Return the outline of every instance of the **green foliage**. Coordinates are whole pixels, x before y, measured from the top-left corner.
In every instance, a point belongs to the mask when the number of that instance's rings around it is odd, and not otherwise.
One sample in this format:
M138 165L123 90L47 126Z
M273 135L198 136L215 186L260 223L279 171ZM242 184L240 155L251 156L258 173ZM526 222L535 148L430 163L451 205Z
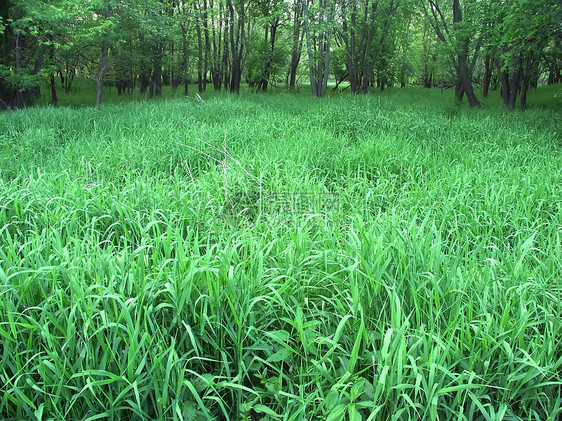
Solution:
M229 97L192 101L188 99L106 106L100 109L40 108L0 113L0 419L352 419L533 419L556 420L560 415L562 372L562 238L562 170L559 102L543 110L535 102L526 113L508 113L488 103L486 111L447 106L452 98L431 90L387 90L383 97L328 97L321 102L295 95ZM552 90L538 92L552 101Z
M248 41L248 51L245 62L245 71L247 80L257 82L263 79L268 79L269 75L273 77L284 74L283 73L286 68L290 50L290 43L285 39L277 40L275 47L272 51L270 43L264 43L262 32L254 32Z

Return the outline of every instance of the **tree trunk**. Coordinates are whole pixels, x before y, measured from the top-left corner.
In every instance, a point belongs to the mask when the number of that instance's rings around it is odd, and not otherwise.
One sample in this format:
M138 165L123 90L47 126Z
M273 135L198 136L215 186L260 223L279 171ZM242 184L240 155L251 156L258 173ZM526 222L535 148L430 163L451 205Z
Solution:
M203 17L203 24L204 40L205 48L204 52L203 73L203 91L206 91L207 80L207 76L209 67L209 61L210 47L209 36L208 19L207 4L207 0L203 0L203 6L204 10Z
M28 87L24 90L23 95L24 106L26 106L30 103L31 99L40 99L40 86L38 82L33 86ZM35 61L34 67L31 72L29 76L34 76L38 75L42 67L43 62L46 49L46 45L42 44L39 48L38 55Z
M270 35L269 40L269 54L264 67L263 77L260 84L262 86L258 86L258 91L266 92L271 74L271 66L275 50L275 46L277 30L279 25L279 19L276 19L271 23L269 31ZM267 36L266 41L267 43Z
M227 0L227 4L229 9L230 21L230 44L232 61L231 64L230 93L239 93L240 89L241 79L242 74L241 69L241 63L243 55L245 32L245 16L244 5L243 3L235 9L232 0ZM236 24L236 31L235 28L235 22Z
M329 72L330 54L330 50L332 31L324 27L325 23L331 22L331 12L333 8L328 4L330 0L319 0L319 19L318 24L320 31L315 47L318 56L315 64L314 60L310 32L310 18L308 8L307 0L303 0L303 8L305 24L305 30L307 45L307 50L310 70L309 75L311 86L313 96L321 98L326 95Z
M304 31L302 31L303 21L302 22L303 9L301 0L294 3L293 30L291 60L289 68L289 89L294 91L296 83L296 75L301 56L304 38Z
M56 88L55 74L51 72L50 77L51 99L51 101L52 105L56 105L58 102L58 100Z
M156 57L153 71L151 84L154 88L154 96L161 96L162 92L162 84L163 80L162 75L162 56L159 52Z
M223 69L222 66L222 51L223 43L222 45L223 29L223 11L222 2L219 2L219 15L218 24L215 20L214 15L215 14L211 13L212 49L211 70L211 74L214 90L219 91L222 86ZM210 7L213 8L213 2L211 0Z
M187 96L189 88L189 83L187 75L188 54L187 33L187 27L183 24L181 25L182 33L182 76L184 87L184 95Z
M479 106L480 104L475 95L472 84L471 75L467 61L467 47L466 43L457 54L457 69L459 78L462 84L463 89L466 94L471 107ZM462 22L462 15L460 7L459 0L453 0L453 19L454 23L458 23Z
M348 4L345 1L342 5L344 12L344 18L342 23L343 31L343 36L344 46L347 58L346 62L348 78L349 79L351 94L359 94L359 50L361 49L365 35L365 29L368 7L368 3L365 3L365 20L362 29L361 41L358 44L356 30L357 20L357 2L350 2L351 9L349 12L349 24L348 26L347 11Z
M200 94L204 91L203 80L203 43L201 27L202 25L201 21L201 17L197 6L197 2L194 2L194 9L197 16L197 20L196 31L197 35L198 55L198 64L197 69L198 75L197 80L198 90Z
M527 92L529 88L530 77L532 57L532 53L530 50L526 55L525 65L523 70L523 74L521 87L520 102L520 107L522 110L526 109L527 96Z
M305 23L305 31L306 39L307 51L309 66L309 78L311 86L313 96L318 98L317 85L315 79L315 71L311 40L310 33L310 27L309 20L308 7L307 0L303 0L303 7Z
M230 47L229 49L230 41L230 23L229 10L225 10L223 15L224 17L224 28L223 41L222 64L222 70L223 86L225 90L229 91L230 75ZM223 8L223 2L219 2L219 6L222 14Z
M455 84L455 97L458 102L462 102L465 93L463 85L461 80L459 79L458 79Z
M374 73L374 68L379 55L382 49L388 33L389 31L391 20L391 16L397 9L399 3L395 3L395 0L390 0L387 6L386 16L383 25L382 32L379 39L377 44L377 48L368 59L369 63L367 70L367 79L364 74L364 85L362 88L363 93L367 94L367 88L365 85L365 80L371 81ZM374 20L374 14L372 19Z
M104 80L108 70L108 58L109 42L106 37L102 43L101 56L98 74L96 82L96 90L95 107L97 108L101 105L102 99L102 93ZM106 8L105 15L106 19L109 19L111 15L110 0L105 0Z
M509 84L509 91L508 108L514 110L516 102L521 80L521 57L519 54L516 58L512 72Z
M483 87L483 96L485 99L488 95L490 85L491 77L491 59L490 55L486 55L484 62L485 66L484 65Z
M363 64L360 85L360 91L365 94L368 92L368 88L371 81L372 75L368 74L369 68L369 64L371 52L371 45L373 37L374 29L374 18L376 11L378 7L378 1L374 1L372 5L371 17L369 23L369 29L367 35L367 39L363 56Z

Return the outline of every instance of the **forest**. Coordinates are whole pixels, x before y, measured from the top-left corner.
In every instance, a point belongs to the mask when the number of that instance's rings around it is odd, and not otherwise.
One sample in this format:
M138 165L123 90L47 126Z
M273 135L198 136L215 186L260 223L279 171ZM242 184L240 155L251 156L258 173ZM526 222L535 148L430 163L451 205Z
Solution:
M144 0L5 0L0 7L0 105L3 109L24 107L39 96L39 89L50 90L51 102L56 104L59 89L69 93L77 77L95 82L96 93L92 103L101 104L103 86L113 86L122 96L136 89L150 98L161 95L163 85L182 89L188 96L190 83L196 84L199 94L210 88L239 94L241 83L258 92L281 87L293 90L300 84L310 85L313 97L326 96L329 81L353 94L366 94L370 88L417 85L455 90L455 98L475 106L493 90L499 90L506 108L525 108L528 90L540 82L557 83L562 82L562 3L558 0L451 0L313 0L293 1L271 0Z
M562 418L562 4L554 0L140 0L0 0L0 420L143 420L512 421L556 421Z

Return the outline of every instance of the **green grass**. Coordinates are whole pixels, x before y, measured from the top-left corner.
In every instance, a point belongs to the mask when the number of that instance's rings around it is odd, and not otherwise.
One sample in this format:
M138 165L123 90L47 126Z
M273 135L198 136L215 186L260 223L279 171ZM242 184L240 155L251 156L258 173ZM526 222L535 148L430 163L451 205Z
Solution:
M220 419L557 420L562 407L562 116L555 106L552 91L542 90L526 112L505 112L491 103L478 111L452 105L451 93L398 89L367 97L334 96L318 102L304 95L252 95L109 105L101 109L37 108L0 114L0 419Z

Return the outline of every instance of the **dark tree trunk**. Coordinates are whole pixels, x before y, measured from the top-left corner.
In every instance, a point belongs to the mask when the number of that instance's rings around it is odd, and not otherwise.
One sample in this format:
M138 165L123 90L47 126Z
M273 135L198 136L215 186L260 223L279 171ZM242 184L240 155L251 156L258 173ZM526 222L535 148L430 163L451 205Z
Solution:
M549 74L547 80L547 84L550 85L560 83L562 82L562 74L560 68L555 64L553 64L549 69Z
M25 89L23 94L24 106L28 105L32 99L40 99L40 86L38 82L36 85L29 87ZM38 55L35 62L34 67L29 75L34 76L38 75L42 67L44 56L46 51L46 47L43 43L39 48Z
M509 109L514 109L516 102L518 93L520 88L521 76L521 56L519 55L515 58L515 62L512 70L511 75L509 82L509 92L508 103L507 105Z
M377 49L373 52L371 57L366 56L365 59L369 58L368 59L369 65L367 69L367 75L363 74L363 82L362 91L365 95L368 89L365 83L369 80L372 81L373 74L374 72L374 68L385 41L390 28L391 18L392 14L396 12L399 2L395 2L395 0L389 0L386 11L386 16L383 23L382 32L378 41L377 45ZM374 15L373 18L374 21Z
M146 67L143 66L140 77L140 92L145 94L150 85L150 79L148 75Z
M485 99L488 95L490 85L491 77L491 58L489 54L485 58L484 62L485 66L484 65L483 87L483 96Z
M97 78L96 83L96 90L95 107L97 108L101 105L102 99L102 93L104 80L108 70L108 58L109 42L106 38L102 43L101 55L99 69ZM109 19L111 15L110 0L105 0L106 9L105 14L106 19Z
M64 85L64 91L67 95L70 92L71 88L76 72L75 68L74 67L70 67L66 64L66 76L63 76L62 71L61 73L61 81Z
M201 17L198 9L197 2L194 2L194 9L197 16L197 20L196 31L197 35L198 55L197 76L197 80L198 90L200 94L204 91L203 72L203 47L202 28Z
M56 105L58 103L58 99L57 95L56 86L55 74L51 72L50 77L50 81L51 97L51 101L52 105Z
M214 91L220 91L222 84L222 67L221 63L222 45L222 32L223 24L222 1L220 4L219 18L218 23L215 21L214 14L211 13L212 52L211 65L211 75ZM213 2L211 0L210 7L213 8Z
M348 78L348 74L346 73L344 73L336 82L336 84L332 90L334 92L338 90L340 84L347 78Z
M356 29L357 23L358 3L354 1L349 4L345 2L341 4L344 9L344 18L342 23L343 31L343 36L344 46L347 58L346 63L350 87L352 94L359 94L359 81L360 77L359 72L359 56L363 43L367 21L368 11L368 4L365 2L365 19L362 28L360 41L358 43ZM352 10L349 10L349 26L346 13L348 12L347 7L350 6Z
M229 90L230 85L230 50L229 46L230 40L230 25L231 27L229 16L227 12L225 12L225 22L223 40L222 68L223 70L223 85L225 90ZM222 12L223 5L221 1L220 6Z
M466 55L460 53L459 58L459 77L462 84L462 89L464 93L466 93L468 100L470 106L472 107L481 105L476 97L474 92L469 70L466 62Z
M305 31L310 72L309 75L311 86L313 96L321 98L326 95L329 72L330 54L330 49L332 34L332 29L324 29L324 23L332 21L332 7L327 0L319 0L319 27L322 28L316 38L315 46L317 54L316 62L313 55L310 31L310 21L307 0L303 0L303 12L305 23Z
M205 48L204 52L203 75L203 91L206 90L208 70L209 68L210 43L209 38L208 17L207 6L207 0L203 0L204 13L203 14L203 24L204 40Z
M229 20L230 26L230 42L232 62L231 65L230 92L233 93L240 93L241 75L242 77L241 65L243 54L245 38L245 27L244 4L238 5L236 10L231 0L227 0L230 18Z
M182 76L184 87L184 95L187 96L188 94L189 87L188 85L189 83L187 75L188 53L187 34L187 27L182 23L181 27L182 31Z
M275 49L276 36L279 23L279 19L275 19L271 24L269 30L269 53L268 57L264 66L264 71L262 75L262 79L258 87L258 91L266 92L269 84L269 80L271 76L271 67ZM268 40L266 35L266 45Z
M8 25L0 36L0 66L7 66L9 61L9 42L13 38ZM2 78L0 78L0 110L6 110L9 106L9 98L11 94L9 89L6 85ZM0 1L0 18L4 23L9 17L9 13L10 1Z
M304 38L303 23L302 17L303 13L302 2L297 0L294 4L292 47L291 58L288 75L289 90L294 90L296 83L296 77L298 66L300 61Z
M462 102L465 93L463 85L461 80L459 79L458 79L455 84L455 97L458 102Z
M96 90L95 107L97 108L101 105L102 99L102 94L104 79L107 73L108 61L108 50L109 44L107 40L104 40L102 44L100 64L98 74L96 81Z
M507 107L509 106L510 90L509 76L507 72L506 71L502 71L500 77L500 83L501 87L500 92L502 99L503 105Z
M532 57L532 52L530 51L526 53L525 65L523 71L521 87L520 102L520 108L523 110L527 107L527 92L529 88Z
M469 104L472 107L481 105L477 99L474 92L471 77L471 73L469 69L466 44L457 55L457 69L459 78L462 84L463 89L467 96ZM453 0L453 22L457 24L462 22L462 15L459 0Z
M371 45L373 37L374 29L374 18L376 11L378 7L378 1L374 1L372 5L371 16L369 23L369 29L367 34L367 38L365 48L363 55L363 64L361 76L359 83L360 83L360 91L365 94L367 93L369 85L371 81L372 75L368 73L369 69L369 64L371 53Z
M162 92L162 85L163 81L162 74L162 59L161 55L157 55L156 62L154 66L152 77L151 86L153 86L153 96L161 96Z

